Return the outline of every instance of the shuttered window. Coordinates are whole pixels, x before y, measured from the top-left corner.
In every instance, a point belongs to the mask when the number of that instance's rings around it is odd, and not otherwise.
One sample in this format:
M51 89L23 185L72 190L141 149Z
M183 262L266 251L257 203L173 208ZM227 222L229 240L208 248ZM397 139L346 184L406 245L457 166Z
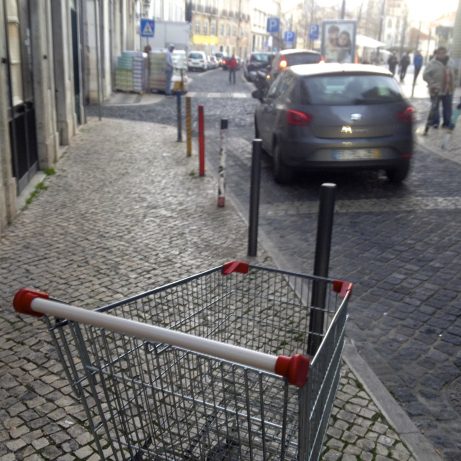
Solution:
M11 79L11 90L13 101L13 106L15 106L22 103L24 99L23 92L23 87L21 63L21 39L19 18L17 0L7 0L6 6L8 42L10 62L9 63Z

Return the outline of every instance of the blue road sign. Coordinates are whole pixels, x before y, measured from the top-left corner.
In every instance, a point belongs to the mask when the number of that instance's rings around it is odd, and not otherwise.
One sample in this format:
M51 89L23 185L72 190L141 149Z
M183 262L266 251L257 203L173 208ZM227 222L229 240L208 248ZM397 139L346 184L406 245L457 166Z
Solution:
M284 34L284 41L287 43L293 43L295 40L295 32L291 31L286 31Z
M272 33L278 33L280 29L280 19L277 17L272 17L267 19L267 32Z
M320 34L320 28L318 24L311 24L309 28L309 39L313 40L317 40L319 38Z
M141 37L154 37L155 31L155 21L151 19L141 19L140 29L140 33Z

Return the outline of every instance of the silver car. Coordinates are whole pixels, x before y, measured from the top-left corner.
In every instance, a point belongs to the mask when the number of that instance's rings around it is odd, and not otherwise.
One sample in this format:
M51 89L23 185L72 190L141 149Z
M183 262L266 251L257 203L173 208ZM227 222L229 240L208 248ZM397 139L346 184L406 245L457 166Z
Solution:
M413 150L413 108L403 96L397 82L387 70L374 66L355 64L320 64L289 67L276 78L266 95L257 90L252 95L262 101L255 111L255 136L262 139L263 147L273 158L273 172L275 180L280 183L290 182L294 171L301 169L313 170L384 169L390 182L400 183L408 176Z

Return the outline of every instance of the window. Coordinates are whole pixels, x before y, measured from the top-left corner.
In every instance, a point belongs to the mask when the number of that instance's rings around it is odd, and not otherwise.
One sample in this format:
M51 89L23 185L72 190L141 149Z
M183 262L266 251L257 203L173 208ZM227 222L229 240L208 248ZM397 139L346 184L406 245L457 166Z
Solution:
M200 21L196 20L195 25L195 32L196 34L200 34L201 32L201 26Z
M18 12L18 8L16 0L7 0L7 23L8 44L10 61L9 64L11 79L11 90L13 102L13 106L15 106L22 103L24 98L23 93L23 85L21 63L21 39L19 17Z
M377 75L323 75L325 76L306 77L303 79L301 87L301 97L304 103L319 105L331 105L377 104L401 101L402 98L398 84L392 77Z
M224 36L225 32L224 24L221 24L220 27L220 36Z
M211 21L210 26L210 35L216 35L216 23L215 21Z
M205 21L204 20L203 27L203 35L208 35L208 23Z
M226 31L227 32L226 35L229 36L230 36L230 26L231 25L227 24Z

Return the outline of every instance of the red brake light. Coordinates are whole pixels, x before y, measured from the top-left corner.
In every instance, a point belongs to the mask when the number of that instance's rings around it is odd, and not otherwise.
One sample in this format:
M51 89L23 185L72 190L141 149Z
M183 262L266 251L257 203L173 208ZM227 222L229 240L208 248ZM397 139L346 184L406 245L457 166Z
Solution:
M407 123L412 123L413 121L413 115L415 111L415 110L412 106L408 106L405 110L398 113L397 115L400 121Z
M288 125L298 126L302 126L307 125L312 121L312 115L300 111L294 110L288 110L287 113L287 121Z
M279 64L279 68L281 69L285 69L286 68L288 64L286 59L284 58L282 58Z

